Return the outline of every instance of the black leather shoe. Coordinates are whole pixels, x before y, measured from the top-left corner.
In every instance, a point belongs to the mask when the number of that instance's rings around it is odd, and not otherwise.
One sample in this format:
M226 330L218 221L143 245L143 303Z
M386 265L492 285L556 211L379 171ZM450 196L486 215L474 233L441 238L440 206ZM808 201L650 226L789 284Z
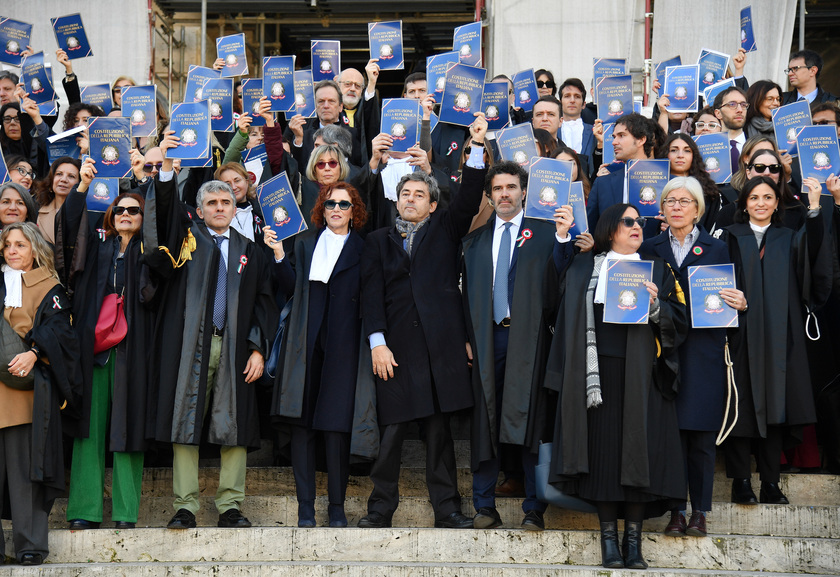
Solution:
M132 522L120 521L116 521L115 524L115 529L122 530L134 529L136 525L136 524Z
M544 516L542 512L535 510L527 512L521 524L521 529L532 531L541 531L545 529Z
M167 529L174 529L178 530L194 528L196 527L196 519L194 514L188 510L184 509L179 509L167 525Z
M25 553L20 556L20 565L25 566L34 566L43 564L43 556L39 553Z
M95 522L89 521L82 519L74 519L69 522L69 530L79 530L98 529L100 525L100 522Z
M759 503L751 487L750 479L735 479L733 479L731 497L732 503L746 505L753 505Z
M218 527L223 528L250 528L252 525L250 521L245 517L241 513L238 509L232 508L219 515Z
M763 504L789 504L789 501L780 489L777 483L762 482L760 492L760 502Z
M602 563L603 568L624 568L624 562L618 547L618 539L616 522L600 522L601 541Z
M392 522L391 518L377 512L371 512L360 520L357 526L361 528L389 528L392 526Z
M435 528L453 528L460 529L473 528L473 519L464 515L464 514L459 511L454 511L444 518L440 520L436 520L434 524Z
M631 569L647 569L648 565L644 559L642 553L642 522L629 522L625 521L625 529L622 546L622 551L624 559L624 567Z
M500 527L503 524L499 513L495 507L480 507L473 519L473 527L477 529L491 529Z

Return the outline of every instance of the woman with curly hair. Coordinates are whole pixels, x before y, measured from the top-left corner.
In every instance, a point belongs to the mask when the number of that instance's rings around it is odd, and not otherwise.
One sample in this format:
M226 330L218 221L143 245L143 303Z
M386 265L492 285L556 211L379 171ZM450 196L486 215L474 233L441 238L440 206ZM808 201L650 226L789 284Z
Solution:
M32 191L40 207L38 214L37 223L45 239L51 244L55 245L55 222L56 216L71 191L80 182L80 170L81 164L79 160L68 157L61 157L53 162L46 178L35 183Z

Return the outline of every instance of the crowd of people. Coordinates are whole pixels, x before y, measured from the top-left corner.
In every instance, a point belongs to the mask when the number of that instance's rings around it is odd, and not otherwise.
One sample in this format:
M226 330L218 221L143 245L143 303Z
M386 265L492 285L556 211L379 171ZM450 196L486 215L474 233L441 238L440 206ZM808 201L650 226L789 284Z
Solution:
M552 442L549 485L598 511L604 567L647 568L641 544L644 519L670 514L666 535L706 537L718 444L723 451L734 504L787 504L779 483L782 466L808 471L840 468L837 434L840 333L840 180L834 170L823 183L802 176L797 159L778 149L772 130L772 110L797 99L809 101L814 123L840 127L840 107L818 84L823 59L808 50L790 55L787 92L771 81L746 82L744 51L733 57L737 85L724 90L692 117L669 112L669 94L660 95L651 118L632 112L613 121L612 143L582 80L536 71L539 98L529 112L513 106L513 83L503 74L491 80L509 82L511 123L532 123L540 155L570 162L585 194L588 231L572 237L573 207L560 206L549 221L524 218L529 173L519 164L503 158L481 111L468 127L432 121L439 100L418 68L405 77L403 96L421 101L420 141L405 153L393 152L393 136L381 131L377 60L314 85L315 117L276 115L265 97L258 108L264 127L242 112L241 81L235 83L236 132L212 134L212 168L183 168L166 155L180 140L168 126L168 106L158 93L158 135L132 142L130 178L120 179L120 193L104 213L89 210L86 201L98 170L85 131L78 133L79 157L49 158L45 137L106 114L99 106L83 103L71 60L59 49L68 106L63 118L43 117L14 72L0 71L0 142L11 182L0 186L4 362L0 364L0 493L9 493L2 515L12 519L16 558L23 565L40 565L48 555L48 517L55 499L66 492L65 447L69 466L68 524L71 530L96 529L102 524L106 462L113 462L112 521L118 529L133 529L139 520L144 459L152 447L172 449L174 512L168 529L194 528L199 507L199 446L215 447L222 460L215 502L221 527L250 528L243 511L247 454L268 434L291 463L297 491L299 527L315 527L316 469L326 463L329 527L346 527L345 494L353 465L366 464L374 488L358 527L388 528L398 507L401 446L416 422L426 447L426 479L436 527L489 529L503 525L495 500L512 484L521 483L524 530L543 531L547 504L539 499L535 473L541 443ZM281 241L265 221L241 153L264 143L267 158L260 181L286 172L310 230ZM649 323L629 325L604 322L606 260L652 260L652 280L645 283ZM722 302L738 312L738 328L694 328L689 314L688 267L734 262L736 287L719 291ZM632 159L668 159L671 179L661 193L658 218L644 218L628 197L624 166ZM450 418L470 415L473 516L462 512ZM691 136L727 131L733 163L732 183L715 185ZM120 115L121 90L136 83L123 75L112 84L113 115ZM757 498L750 481L752 453L762 482ZM615 162L603 163L604 146L612 146Z

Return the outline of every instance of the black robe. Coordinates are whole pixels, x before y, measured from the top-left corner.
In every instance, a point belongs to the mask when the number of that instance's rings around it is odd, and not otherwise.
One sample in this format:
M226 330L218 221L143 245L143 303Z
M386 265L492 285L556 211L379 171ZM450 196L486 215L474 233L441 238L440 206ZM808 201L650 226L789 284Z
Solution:
M489 222L466 237L463 242L463 293L468 332L473 352L472 386L475 404L472 417L471 456L473 471L480 463L498 456L498 443L521 445L536 453L545 430L549 391L543 388L545 362L550 342L549 322L544 315L544 277L549 266L553 267L552 257L556 228L552 223L524 218L519 231L531 230L532 236L514 249L510 269L515 272L512 289L511 319L504 382L503 403L500 423L496 423L496 397L493 325L493 269L492 246L496 219L494 215Z
M146 259L151 267L167 280L162 290L158 321L155 328L154 353L159 363L151 368L150 390L157 400L156 411L149 411L155 438L160 441L184 444L199 444L204 436L213 444L259 448L259 421L255 384L245 382L244 368L252 351L257 350L265 356L268 349L267 341L276 331L277 313L270 278L269 264L260 248L231 228L228 250L227 281L227 319L222 344L222 353L211 402L206 421L195 417L204 413L209 351L212 332L212 316L219 252L204 223L192 222L187 226L197 246L183 267L174 269L168 257L160 257L162 246L177 258L187 231L183 229L183 208L177 200L175 181L160 182L157 178L147 194L144 228Z

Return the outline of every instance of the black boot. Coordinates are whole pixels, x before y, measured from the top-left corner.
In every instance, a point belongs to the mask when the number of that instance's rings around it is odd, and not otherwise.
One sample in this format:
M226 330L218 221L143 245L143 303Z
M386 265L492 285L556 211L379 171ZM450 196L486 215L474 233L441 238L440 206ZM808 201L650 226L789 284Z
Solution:
M629 522L625 521L625 530L622 545L622 550L625 562L625 567L632 569L647 569L648 565L643 558L641 542L642 536L642 522Z
M625 566L618 546L618 538L616 522L600 522L601 538L602 566L606 568L622 568Z

